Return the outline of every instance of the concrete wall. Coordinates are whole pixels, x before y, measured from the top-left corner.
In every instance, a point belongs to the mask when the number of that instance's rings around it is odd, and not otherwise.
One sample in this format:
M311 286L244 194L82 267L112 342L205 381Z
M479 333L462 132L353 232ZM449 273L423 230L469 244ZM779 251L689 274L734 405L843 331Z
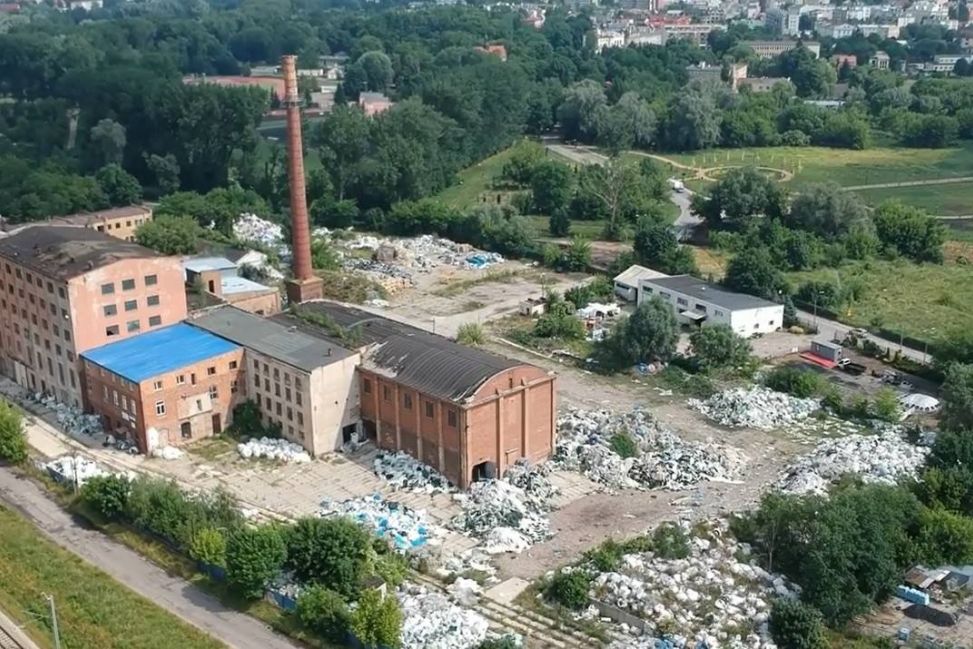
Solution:
M783 321L783 305L774 305L760 308L734 311L731 316L731 326L738 335L748 337L758 333L770 333L781 328Z
M309 446L305 446L311 454L315 456L338 450L343 443L342 428L360 422L361 416L359 385L356 370L361 358L357 354L336 362L316 369L310 376L310 396L308 412L312 426L312 433Z
M222 296L223 301L236 307L254 314L269 316L280 312L281 308L281 301L279 292L271 289L263 291L256 291L241 293L235 293Z

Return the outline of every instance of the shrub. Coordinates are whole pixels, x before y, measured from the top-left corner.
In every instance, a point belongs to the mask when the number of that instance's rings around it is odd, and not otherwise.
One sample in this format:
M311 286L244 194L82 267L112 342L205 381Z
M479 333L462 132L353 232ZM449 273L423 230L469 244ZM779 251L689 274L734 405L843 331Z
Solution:
M534 336L546 338L579 339L584 338L586 328L579 318L575 316L572 303L558 299L554 300L549 295L548 311L539 317L534 327Z
M377 590L366 590L359 599L357 607L351 615L350 626L353 633L361 642L370 647L376 647L380 646L395 649L401 645L400 637L403 618L402 612L394 595L382 596Z
M483 344L486 339L485 333L483 327L478 323L471 322L462 324L458 327L456 339L459 343L470 346L477 346Z
M478 645L477 649L521 649L521 644L517 638L509 635L506 635L498 638L489 638L483 641Z
M26 437L23 428L21 413L6 401L0 399L0 459L17 465L27 460L28 448Z
M609 572L614 571L619 567L622 555L624 554L624 547L612 539L608 539L599 546L587 552L585 556L599 572Z
M303 625L326 639L338 642L344 641L350 625L351 617L347 606L339 594L322 586L312 585L304 590L300 595L297 602L297 616Z
M782 649L826 649L828 644L825 638L821 614L815 609L796 600L779 599L774 603L769 620L769 629L774 642Z
M628 431L619 431L612 436L609 443L612 450L622 458L628 458L633 457L638 454L638 446Z
M765 376L764 381L765 386L773 390L786 393L801 398L810 398L821 390L824 382L822 378L811 371L807 371L791 366L778 366Z
M286 547L279 529L271 524L261 527L240 529L230 536L227 544L226 555L227 578L230 584L243 596L255 599L261 597L268 582L278 574L282 566L286 553Z
M688 557L690 552L689 538L686 534L678 525L670 523L665 523L657 528L653 533L652 539L653 549L656 555L664 559L684 559Z
M581 571L573 571L569 572L559 571L549 580L544 589L544 596L551 601L571 609L579 610L588 605L588 591L590 584L590 578Z
M542 262L544 266L551 268L556 268L560 267L562 258L562 253L557 245L548 243L544 245L542 249Z
M127 509L131 485L130 481L124 477L116 475L108 475L91 478L84 484L81 490L82 501L88 504L104 517L111 520L122 518Z
M199 530L193 535L189 550L190 557L199 562L213 566L226 567L226 560L227 542L223 533L218 529L207 527Z
M886 387L881 389L876 393L873 404L874 414L875 417L884 421L893 422L899 421L901 413L901 409L896 392L890 388Z
M354 597L366 572L368 553L370 549L370 537L359 525L346 518L323 519L317 518L302 518L287 534L287 567L294 572L300 581L325 585L348 598Z

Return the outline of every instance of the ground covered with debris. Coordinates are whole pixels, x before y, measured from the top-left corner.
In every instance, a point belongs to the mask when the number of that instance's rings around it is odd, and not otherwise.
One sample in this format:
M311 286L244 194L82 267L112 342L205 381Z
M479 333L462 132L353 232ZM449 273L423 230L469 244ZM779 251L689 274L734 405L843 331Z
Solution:
M846 474L852 474L867 482L874 483L893 484L903 477L914 478L925 462L929 448L909 443L901 426L885 426L885 430L879 434L865 435L857 434L821 441L813 451L801 457L786 469L778 484L779 489L788 493L803 494L825 494L832 484Z
M258 439L256 438L237 444L237 450L241 457L246 459L263 458L275 460L287 463L306 463L311 461L310 455L300 446L282 439L276 438L263 437Z
M381 494L376 493L370 496L337 501L324 500L318 513L321 517L346 516L370 530L378 537L388 540L395 549L401 552L417 551L431 544L439 545L443 531L429 522L424 510L411 508L383 498Z
M402 451L395 452L381 451L373 461L373 467L374 473L385 481L393 490L427 494L444 493L449 493L457 491L447 478L431 467L418 461L410 455Z
M405 584L399 588L397 594L404 616L404 621L401 634L402 649L473 649L486 639L488 632L488 622L484 617L469 608L459 605L444 594L430 590L423 586Z
M621 414L606 410L584 410L574 409L558 418L558 438L553 461L559 466L582 473L591 479L611 489L647 489L660 488L676 490L689 488L703 481L734 479L746 460L740 450L710 441L698 442L684 440L652 418L647 412L638 409Z
M767 623L774 598L797 596L797 587L745 561L749 549L734 540L723 520L691 529L685 522L676 527L685 546L623 554L616 569L595 573L589 593L593 599L633 615L643 622L644 629L639 629L633 624L618 624L629 639L615 641L613 649L656 648L655 640L662 638L675 647L687 647L771 649L774 645L769 636ZM588 612L589 617L599 615L593 607Z
M689 399L689 406L721 425L732 428L743 427L770 430L790 425L805 419L821 407L816 399L801 399L760 386L748 388L736 388L717 393L705 400Z

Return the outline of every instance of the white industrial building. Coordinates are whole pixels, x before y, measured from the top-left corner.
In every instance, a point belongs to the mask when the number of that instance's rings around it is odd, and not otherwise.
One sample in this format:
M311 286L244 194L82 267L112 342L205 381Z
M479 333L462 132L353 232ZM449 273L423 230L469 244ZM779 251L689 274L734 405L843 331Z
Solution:
M638 304L656 296L667 302L674 310L680 323L701 326L712 324L725 324L730 326L734 332L743 337L772 332L781 328L783 323L783 305L749 295L731 292L688 275L666 277L639 279Z
M638 298L640 280L666 277L670 276L637 264L631 266L615 277L613 281L615 294L620 298L628 302L636 302Z

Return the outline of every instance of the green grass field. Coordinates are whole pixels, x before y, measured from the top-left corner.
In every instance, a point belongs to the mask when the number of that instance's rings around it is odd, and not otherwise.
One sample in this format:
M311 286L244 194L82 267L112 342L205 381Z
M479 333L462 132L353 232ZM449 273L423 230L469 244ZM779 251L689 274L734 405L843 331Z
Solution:
M947 339L952 333L968 329L973 323L973 265L950 262L942 265L925 264L919 265L903 261L873 261L848 264L836 269L820 269L813 271L789 274L789 279L796 285L809 279L847 282L860 280L864 287L864 294L861 300L840 314L842 321L858 326L880 326L933 342ZM963 255L972 258L967 245Z
M973 214L973 182L964 182L933 185L906 187L859 190L855 192L867 203L871 205L877 205L886 200L893 199L899 200L906 204L921 208L934 215L959 216ZM973 175L973 167L969 172Z
M118 583L105 574L47 540L27 521L9 510L0 508L0 608L17 621L42 648L53 647L49 624L48 609L42 593L53 595L57 606L62 646L72 649L156 649L160 647L178 647L182 649L217 649L225 645L199 631Z
M498 177L503 166L511 156L511 149L506 149L458 173L456 183L440 192L434 197L449 205L458 208L467 208L480 202L481 195L489 189L493 180Z

